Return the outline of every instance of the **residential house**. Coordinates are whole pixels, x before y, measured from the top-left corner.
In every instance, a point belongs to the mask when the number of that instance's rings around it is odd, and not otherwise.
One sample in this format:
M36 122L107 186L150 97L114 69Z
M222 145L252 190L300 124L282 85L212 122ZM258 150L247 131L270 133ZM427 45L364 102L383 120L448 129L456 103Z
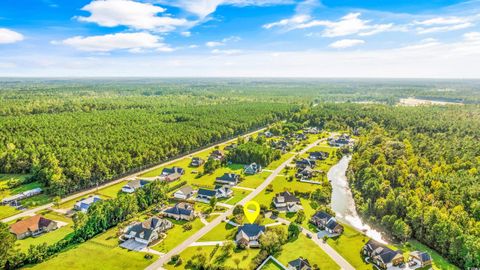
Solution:
M432 259L429 253L425 252L418 251L414 251L409 254L409 260L414 262L417 265L421 267L424 267L432 265Z
M258 173L262 171L262 166L258 164L254 163L251 163L251 164L244 167L244 173L248 175L253 175Z
M230 150L235 149L239 146L237 144L233 143L234 144L230 144L224 147L224 150Z
M187 185L188 186L184 186L175 192L173 196L174 196L174 198L182 200L187 200L191 198L193 196L194 192L193 188L192 187Z
M376 241L371 239L365 245L362 250L362 251L365 256L369 257L372 262L377 266L382 269L388 269L394 266L401 265L404 261L404 257L399 251L395 251L380 243Z
M232 186L237 185L240 180L240 175L232 173L224 173L221 177L217 177L215 181L216 183L221 184L226 184Z
M218 150L215 150L210 154L209 159L215 159L213 160L223 161L226 157L223 151L216 149Z
M299 141L307 140L309 138L303 133L298 133L296 134L295 135L295 139Z
M220 198L227 198L232 196L233 192L228 185L218 185L212 190L210 189L200 188L197 193L197 200L204 201L210 201L213 197Z
M343 233L344 227L336 221L334 217L327 213L322 211L319 211L314 214L310 220L310 222L314 225L320 230L324 230L329 233L332 234L339 234Z
M256 248L260 247L259 239L261 235L263 235L265 231L265 226L263 226L256 224L245 224L243 225L238 227L238 230L236 235L235 238L236 243L243 246L252 248Z
M273 200L273 203L276 209L280 211L293 212L297 212L302 209L303 209L300 199L298 198L294 195L287 191L276 194L276 195Z
M321 131L316 127L308 127L304 129L303 132L307 134L317 134Z
M165 216L173 218L177 220L193 220L194 218L194 206L191 204L184 202L180 202L182 203L178 203L174 206L163 211L163 213Z
M303 179L310 179L314 176L316 175L317 171L308 166L302 169L303 168L300 168L298 169L296 175L294 175L298 178Z
M129 181L126 185L122 187L121 191L127 193L133 193L138 189L149 183L149 181L145 180L131 180L133 181Z
M34 237L39 235L45 233L58 229L58 224L54 221L46 218L40 215L36 215L31 217L30 217L10 225L10 232L16 235L17 239L23 239L31 236Z
M233 196L233 190L229 187L231 186L225 185L217 185L215 186L216 196L218 198L228 198L232 196Z
M144 245L148 245L159 238L159 234L168 230L173 227L173 224L169 221L165 219L161 219L154 216L142 222L138 222L126 228L125 232L123 236L124 239L130 240L129 245L131 245L132 240L139 243ZM126 247L126 245L123 246Z
M287 141L283 140L280 141L272 141L271 143L271 147L274 147L272 148L280 150L284 153L287 152L288 149L289 151L290 145Z
M183 168L174 166L175 167L169 168L164 168L160 176L160 179L169 182L177 180L185 173L185 170Z
M316 164L317 163L313 160L304 158L303 159L297 160L296 163L296 167L300 169L305 169L303 168L309 167L314 168Z
M193 157L191 161L190 166L195 167L199 167L206 162L202 159L198 157Z
M265 137L267 138L271 138L275 135L269 131L265 131L267 132L264 132Z
M98 196L96 195L86 198L79 201L74 205L74 209L78 211L87 212L89 207L94 203L103 200Z
M289 270L311 270L312 268L308 260L301 257L298 258L298 259L291 261L288 263L287 268Z
M329 153L328 152L320 151L316 151L312 152L309 152L309 159L312 160L324 160L328 158L329 157Z
M335 138L329 138L328 140L328 144L331 146L341 147L342 146L349 145L353 142L352 141L349 135L345 134L343 134Z
M4 205L18 206L20 201L27 198L37 195L43 192L44 191L40 188L33 188L35 189L28 190L18 194L2 199L1 204Z

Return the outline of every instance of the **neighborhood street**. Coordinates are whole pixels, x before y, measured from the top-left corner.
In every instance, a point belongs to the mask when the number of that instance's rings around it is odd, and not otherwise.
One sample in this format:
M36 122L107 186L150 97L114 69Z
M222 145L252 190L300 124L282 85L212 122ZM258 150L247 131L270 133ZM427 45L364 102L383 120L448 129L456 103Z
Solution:
M146 268L147 270L162 269L162 266L166 263L168 263L173 255L180 254L184 250L200 239L200 238L218 225L229 216L232 214L234 206L232 207L194 234L189 238L182 243L171 250L152 264ZM296 156L292 156L273 171L273 173L268 176L265 181L243 199L235 205L243 205L247 202L253 199L269 185L275 178L286 166L292 162L295 157ZM326 139L322 139L314 142L310 144L298 153L300 155L305 153L315 146ZM345 259L340 257L341 260L335 257L331 257L341 266L343 262L338 262ZM344 268L347 269L354 269L352 268Z
M77 193L71 195L60 200L60 204L89 194L97 190L120 183L120 182L133 179L138 176L155 169L169 164L174 163L190 155L195 155L206 150L211 149L218 145L225 143L229 143L238 139L234 138L227 141L219 143L210 147L196 151L196 152L185 155L173 160L168 161L127 176L123 177L84 191ZM54 206L53 202L44 205L24 211L15 215L5 218L0 221L7 223L18 219L24 217L33 216L36 212L44 210ZM262 128L257 130L241 136L249 136L267 128Z

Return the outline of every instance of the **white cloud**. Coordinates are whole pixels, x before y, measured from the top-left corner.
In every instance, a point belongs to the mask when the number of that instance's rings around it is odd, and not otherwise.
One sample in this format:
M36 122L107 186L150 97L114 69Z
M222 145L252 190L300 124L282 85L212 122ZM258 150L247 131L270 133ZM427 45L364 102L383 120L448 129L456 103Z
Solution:
M120 33L86 37L78 36L66 39L60 42L54 42L54 44L62 44L71 46L79 50L94 52L108 52L116 50L128 50L134 53L142 52L146 49L152 49L166 52L174 50L164 43L160 42L163 40L159 37L148 33L140 32L138 33Z
M215 49L211 51L211 53L216 54L230 55L239 54L243 52L242 50L235 49L223 50L217 49Z
M20 33L10 30L6 28L0 28L0 44L6 44L15 43L23 40L24 38L24 36Z
M385 24L370 24L371 20L364 20L360 18L361 13L349 13L342 17L337 21L323 20L314 20L310 15L304 14L298 14L288 19L284 19L279 21L264 25L263 28L270 29L274 27L282 27L287 30L300 29L304 29L321 26L325 28L323 29L322 36L326 37L335 37L353 35L368 36L391 30L393 29L393 23Z
M155 5L147 3L142 3L129 0L95 0L82 8L82 10L92 13L88 17L80 16L76 17L79 21L95 23L101 26L109 27L124 26L136 29L149 30L163 32L173 31L176 27L192 25L193 23L188 21L185 19L174 18L166 16L158 16L159 13L163 13L166 9Z
M175 6L185 10L190 13L194 14L200 19L204 19L216 11L217 7L222 5L245 6L260 6L273 5L290 4L294 3L294 0L158 0L157 2L163 3L169 5Z
M237 36L231 36L229 37L224 38L220 41L210 41L205 43L206 46L209 47L217 47L226 45L226 43L233 42L237 42L241 40L241 38Z
M470 33L465 33L463 36L466 41L480 41L480 32L468 32Z
M189 31L184 31L180 33L182 36L186 37L190 37L191 36L191 32Z
M211 41L207 42L204 44L208 47L216 47L226 45L223 42Z
M427 28L421 27L416 28L417 32L420 34L426 34L439 32L443 32L459 30L471 27L475 24L468 22L464 23L451 25L439 26L431 27Z
M459 30L467 28L474 26L473 20L475 17L468 16L466 17L450 16L452 17L437 17L424 20L416 20L411 24L418 26L414 29L420 34L427 34L431 33L452 31Z
M347 48L360 45L365 43L365 41L364 40L356 39L344 39L333 42L329 46L329 47L339 49Z

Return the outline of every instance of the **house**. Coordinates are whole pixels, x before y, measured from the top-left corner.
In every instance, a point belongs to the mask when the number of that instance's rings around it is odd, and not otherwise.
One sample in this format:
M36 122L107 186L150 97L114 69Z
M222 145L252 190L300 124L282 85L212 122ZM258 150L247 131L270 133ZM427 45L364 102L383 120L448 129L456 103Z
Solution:
M304 129L303 132L307 134L317 134L321 131L316 127L308 127Z
M329 220L325 226L325 231L331 234L342 234L344 229L344 227L337 222L334 218L333 218Z
M328 144L331 146L341 147L342 146L349 145L353 142L352 141L349 135L345 134L343 134L335 138L329 138L328 140Z
M302 169L303 168L300 168L298 169L296 175L294 175L298 178L305 179L310 179L314 176L316 175L317 171L312 169L312 168L308 166Z
M273 203L276 209L280 211L293 212L297 212L303 208L301 204L300 199L295 196L286 190L285 192L280 193L276 194L276 195L273 200Z
M46 218L40 215L36 215L23 220L22 220L10 225L10 232L16 235L17 239L23 239L31 236L34 237L39 235L45 233L58 229L58 224L54 221Z
M329 157L329 153L328 152L320 151L309 152L309 159L312 160L324 160L328 158Z
M133 193L139 188L140 188L149 183L149 181L145 180L133 180L129 182L124 186L122 187L121 191L127 193Z
M185 170L183 168L174 166L175 167L169 168L164 168L160 176L160 179L169 182L177 180L185 173Z
M290 145L289 143L284 140L280 140L282 141L276 141L278 142L273 141L271 142L271 146L275 149L282 150L280 151L285 152L289 149Z
M314 214L310 220L310 224L311 223L316 226L319 230L324 230L328 233L333 234L339 234L343 233L344 227L336 221L334 217L327 213L322 211L319 211Z
M2 205L10 205L15 206L19 205L19 201L39 194L43 192L44 191L40 188L33 188L35 189L28 190L18 194L8 197L5 198L1 200Z
M309 138L303 133L298 133L296 134L295 135L295 139L299 141L307 140Z
M216 196L218 198L227 198L233 196L233 190L227 185L217 185L215 186Z
M178 203L174 206L163 211L163 212L165 216L173 218L177 220L193 220L194 218L194 209L193 205L185 202L180 202L182 203Z
M263 235L265 231L265 226L263 226L256 224L245 224L243 225L238 227L238 231L235 237L236 244L251 248L260 247L259 239L261 235Z
M306 259L301 258L303 257L299 257L298 259L291 261L288 263L287 268L289 270L311 270L312 268L310 265L309 261Z
M253 175L258 173L261 172L262 168L261 165L254 163L251 164L244 167L244 173L248 175Z
M123 238L129 240L133 240L141 244L148 245L159 238L159 234L168 230L173 227L173 224L169 221L165 219L161 219L154 216L142 222L138 222L126 228Z
M198 191L197 196L197 200L204 201L210 201L213 197L220 198L227 198L232 196L233 195L233 191L227 185L221 186L222 185L217 185L213 190L209 189L201 188Z
M366 256L370 258L373 263L377 266L382 269L388 269L394 266L401 265L404 261L404 257L399 251L395 251L391 249L384 245L383 245L376 241L371 239L365 245L362 250L362 253Z
M418 251L414 251L409 254L409 261L412 261L416 263L416 265L421 266L419 267L424 267L432 265L432 259L429 253L425 252Z
M191 161L190 166L194 167L198 167L205 163L206 162L202 159L198 157L193 157Z
M217 183L222 184L226 184L232 186L237 185L240 180L240 175L232 173L224 173L221 177L217 177L215 181Z
M187 200L193 196L194 192L193 188L189 186L183 186L183 187L176 191L173 196L174 196L174 198L182 200Z
M217 149L218 150L214 150L211 154L210 153L209 160L212 159L220 161L223 161L225 159L225 155L224 152L221 151Z
M86 198L79 201L74 205L74 209L78 211L81 211L86 213L89 207L94 203L103 200L98 196L96 195Z
M297 160L296 163L296 167L302 169L309 167L314 168L316 164L317 163L313 160L308 159L304 158L303 159Z
M265 131L267 132L264 132L265 137L267 138L271 138L275 135L269 131Z
M224 147L224 150L230 150L235 149L239 146L238 145L234 143L235 144L230 144Z

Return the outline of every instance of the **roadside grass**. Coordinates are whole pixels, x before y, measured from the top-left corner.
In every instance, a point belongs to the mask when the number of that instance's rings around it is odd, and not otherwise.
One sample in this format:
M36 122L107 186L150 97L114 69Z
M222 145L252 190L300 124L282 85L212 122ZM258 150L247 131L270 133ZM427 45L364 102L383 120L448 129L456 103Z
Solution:
M127 181L123 181L113 185L100 189L97 193L106 197L115 198L118 196L118 193L122 188L124 186L129 182Z
M6 218L12 216L21 212L15 208L10 206L6 206L0 205L0 219Z
M244 180L237 185L241 187L253 188L257 188L261 183L265 181L265 180L271 173L272 172L264 171L258 174L245 176L244 175Z
M38 214L42 214L45 217L52 220L56 221L60 221L68 223L68 224L58 229L48 233L45 233L37 237L31 237L21 240L17 240L17 245L21 251L27 251L30 245L38 245L43 243L47 243L49 245L53 244L59 241L64 238L68 235L73 232L73 227L72 229L73 222L71 219L64 216L60 214L50 211L43 211Z
M201 229L204 225L199 218L189 222L181 220L179 221L172 219L168 218L174 225L174 227L166 232L168 236L156 245L151 248L160 252L165 253L169 251L184 241L196 232ZM187 223L191 223L193 229L185 231L182 226Z
M280 254L275 256L282 264L287 265L287 263L300 257L307 258L312 266L316 264L320 269L340 269L340 267L313 241L302 234L301 233L297 239L282 246L282 250Z
M234 193L233 197L230 198L222 202L224 203L232 205L234 205L240 201L248 195L251 191L246 190L238 189L233 188Z
M411 240L407 241L407 243L399 245L395 245L395 247L403 251L403 255L404 253L406 257L406 259L408 259L408 255L410 252L418 250L419 251L425 251L429 253L433 260L433 266L432 268L436 270L456 270L461 269L449 262L437 252L417 241L418 240Z
M198 242L214 241L233 240L236 232L237 232L237 228L234 226L228 223L222 222L215 227L206 234L199 239Z
M32 266L25 266L24 269L46 270L55 269L64 269L66 268L75 270L86 269L143 269L155 261L159 257L152 254L153 258L149 260L144 258L145 254L141 252L129 251L118 246L118 239L116 235L117 228L113 228L103 233L84 243L76 245L48 260L42 263Z
M218 261L221 254L221 250L219 249L214 253L213 258L211 255L215 248L215 246L201 246L199 247L190 247L186 249L180 254L180 258L181 258L183 262L180 266L176 266L169 264L165 264L164 268L171 270L172 269L178 270L185 269L188 260L194 256L198 254L204 254L207 259L210 263L216 263L228 267L240 269L251 269L250 263L251 263L253 259L260 251L259 249L235 250L230 257L229 257L224 261ZM239 262L238 268L235 262L237 258Z
M373 265L365 262L362 257L361 252L362 248L370 238L346 224L341 224L344 226L344 230L343 234L338 237L334 238L328 238L327 243L334 249L352 265L355 269L366 270L370 270L375 269Z
M89 197L91 196L98 195L101 199L106 200L110 198L102 195L101 195L95 191L91 193L90 193L78 198L75 198L71 200L61 203L58 207L58 209L72 209L74 206L76 202Z
M268 262L260 269L263 270L282 270L285 268L280 267L277 263L272 260L268 260Z
M284 162L294 155L293 153L288 152L284 154L283 154L279 160L276 160L270 163L265 169L272 170L276 169L278 167Z

